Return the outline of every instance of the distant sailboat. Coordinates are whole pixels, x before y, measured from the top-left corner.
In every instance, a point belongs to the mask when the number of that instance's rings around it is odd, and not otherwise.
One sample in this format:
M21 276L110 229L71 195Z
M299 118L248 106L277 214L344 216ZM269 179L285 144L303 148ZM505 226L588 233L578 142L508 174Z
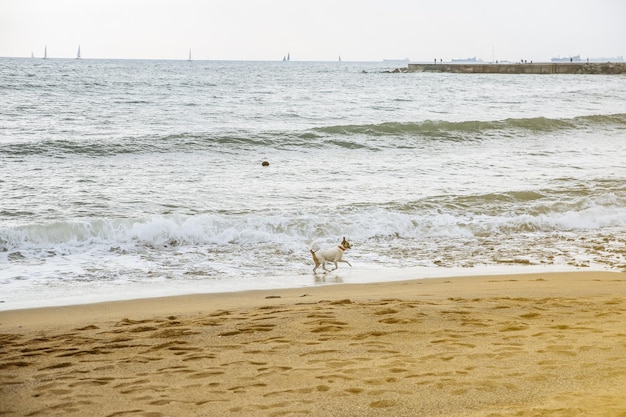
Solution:
M340 63L342 60L340 54L338 60Z
M31 58L35 58L34 54L35 53L31 52Z
M288 61L290 61L290 55L288 52L287 56L284 56L283 58L283 62Z
M77 53L77 55L76 59L81 59L81 56L80 45L79 45Z
M46 46L45 44L44 53L43 59L47 59L47 44Z
M189 52L188 61L192 61L191 49L190 47Z

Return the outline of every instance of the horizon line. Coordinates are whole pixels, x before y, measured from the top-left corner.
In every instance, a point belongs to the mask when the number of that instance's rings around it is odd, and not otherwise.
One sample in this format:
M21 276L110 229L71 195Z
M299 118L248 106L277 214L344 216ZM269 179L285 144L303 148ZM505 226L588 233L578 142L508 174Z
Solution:
M376 60L346 60L342 58L341 60L296 60L284 61L282 58L278 59L246 59L242 58L236 59L214 59L210 58L202 59L176 58L120 58L78 57L53 57L33 56L0 56L0 59L48 60L89 61L105 60L116 61L174 61L197 62L292 62L299 63L297 62L354 63L386 63L390 64L397 63L401 63L432 64L433 60L412 60L407 58L389 59L385 58ZM587 58L575 62L580 63L591 62L595 63L604 62L624 62L624 56L613 56L615 57ZM519 61L500 60L494 61L490 60L486 61L476 61L477 64L514 64ZM529 64L556 63L552 61L546 61L538 60L528 62ZM441 62L451 65L456 58Z
M388 59L370 60L366 59L362 60L347 60L343 59L340 61L338 59L332 60L331 59L317 60L313 59L309 60L295 60L285 61L281 58L277 59L247 59L243 58L233 59L202 58L189 60L188 58L113 58L91 57L85 57L81 56L79 60L133 60L156 61L181 61L192 62L196 61L203 62L213 61L218 62L288 62L382 62L386 61L395 62L427 62L425 61L414 61L406 59ZM24 59L29 60L33 59L38 60L77 60L76 57L63 56L59 57L27 56L0 56L0 59Z

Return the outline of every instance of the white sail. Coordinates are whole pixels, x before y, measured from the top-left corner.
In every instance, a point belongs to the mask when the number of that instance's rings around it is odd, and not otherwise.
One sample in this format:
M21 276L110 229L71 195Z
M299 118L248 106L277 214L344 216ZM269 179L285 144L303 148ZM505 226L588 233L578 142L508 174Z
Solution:
M44 49L44 54L43 59L47 59L47 44Z
M77 55L76 59L80 59L81 57L80 45L79 45L77 53Z

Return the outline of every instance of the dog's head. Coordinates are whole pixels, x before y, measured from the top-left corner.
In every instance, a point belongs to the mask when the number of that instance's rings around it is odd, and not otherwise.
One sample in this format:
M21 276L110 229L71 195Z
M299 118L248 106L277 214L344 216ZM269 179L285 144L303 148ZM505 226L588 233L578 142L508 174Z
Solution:
M347 241L345 237L343 237L343 239L341 243L341 246L346 249L350 249L351 248L351 244Z

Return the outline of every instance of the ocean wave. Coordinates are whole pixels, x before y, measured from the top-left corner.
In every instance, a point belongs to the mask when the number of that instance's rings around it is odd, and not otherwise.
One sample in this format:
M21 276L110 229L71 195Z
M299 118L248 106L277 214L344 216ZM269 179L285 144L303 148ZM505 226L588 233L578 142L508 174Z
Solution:
M383 205L358 206L347 210L340 220L317 212L291 214L287 213L218 213L191 215L158 215L143 219L96 219L53 222L0 228L0 253L30 253L35 257L90 251L96 248L121 248L135 252L151 249L165 249L175 247L211 247L223 245L250 246L270 244L280 247L302 247L313 240L346 235L361 242L384 239L408 239L418 242L434 238L471 239L486 236L498 236L502 239L516 239L516 234L527 233L545 234L603 230L607 229L626 230L626 218L622 215L626 209L626 198L610 193L594 196L584 196L562 200L546 197L542 192L510 192L512 193L457 197L435 197L412 203L394 203Z
M415 135L429 137L445 136L451 133L479 133L510 129L529 130L537 133L597 126L618 127L618 128L626 126L626 114L610 114L608 115L594 115L571 118L558 118L554 119L542 117L530 118L513 118L491 121L438 121L428 120L420 122L388 122L377 124L349 125L340 125L317 128L313 130L328 135L366 135L375 136L398 135Z
M553 190L540 190L536 192L518 191L461 196L428 197L411 203L391 202L387 204L361 203L347 206L340 216L319 207L309 210L287 211L217 211L208 213L147 215L142 218L99 218L64 220L0 226L0 284L27 282L70 283L114 281L124 286L128 281L145 282L156 280L223 280L227 282L266 280L280 275L291 276L310 271L311 258L308 250L313 243L325 248L336 245L344 235L353 245L349 259L357 269L373 265L378 268L491 266L506 263L542 265L598 266L615 270L626 268L626 196L621 192L556 197Z
M133 154L211 151L228 153L252 149L287 149L333 147L349 149L368 149L376 151L383 147L408 147L407 141L397 142L392 139L411 137L450 141L482 140L485 135L509 137L517 132L522 136L532 133L537 134L578 129L592 129L596 128L621 129L626 128L626 114L582 116L568 119L532 118L509 119L492 121L458 121L387 122L376 124L355 124L318 127L302 131L268 131L254 132L242 131L221 133L205 132L188 132L144 135L110 138L48 139L33 141L7 142L0 149L0 155L13 158L35 155L64 158L79 154L88 157L103 157L127 154Z
M62 139L35 141L7 144L0 149L0 153L12 157L35 155L63 158L78 155L89 157L103 157L119 155L182 152L192 152L205 150L221 146L228 147L268 146L267 138L250 135L220 135L189 133L182 133L178 134L148 135L133 137L113 138L106 140L100 139L86 139L72 140Z

